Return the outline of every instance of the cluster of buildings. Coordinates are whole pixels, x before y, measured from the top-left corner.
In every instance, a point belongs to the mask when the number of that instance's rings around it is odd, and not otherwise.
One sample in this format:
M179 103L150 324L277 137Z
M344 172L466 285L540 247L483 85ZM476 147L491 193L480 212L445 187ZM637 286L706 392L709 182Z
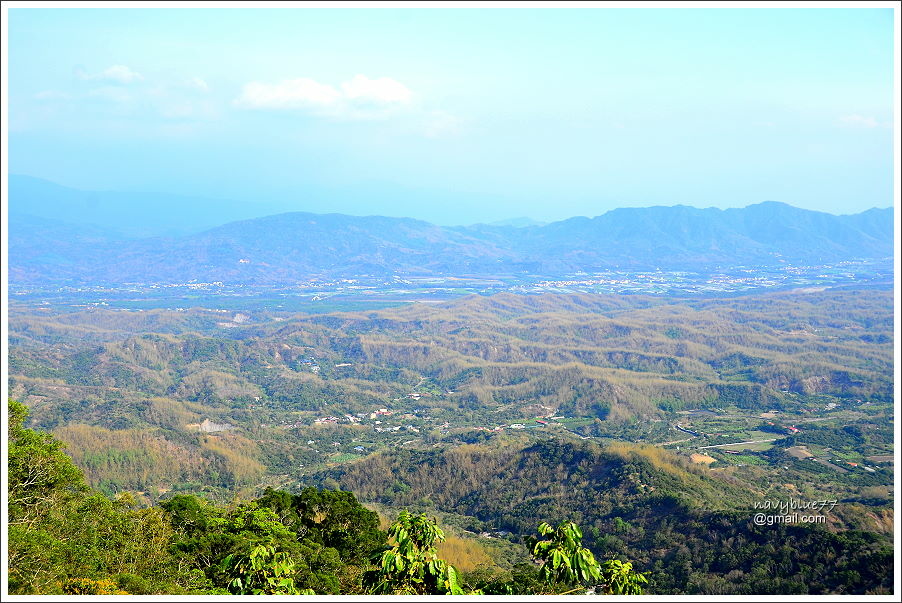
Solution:
M321 369L314 357L306 357L300 362L305 366L309 367L313 373L319 373Z
M321 417L314 420L314 424L317 425L332 424L336 424L340 422L340 418L333 416L326 417Z
M335 424L346 422L352 424L359 424L362 420L362 415L345 414L343 417L331 416L320 417L314 420L314 425Z

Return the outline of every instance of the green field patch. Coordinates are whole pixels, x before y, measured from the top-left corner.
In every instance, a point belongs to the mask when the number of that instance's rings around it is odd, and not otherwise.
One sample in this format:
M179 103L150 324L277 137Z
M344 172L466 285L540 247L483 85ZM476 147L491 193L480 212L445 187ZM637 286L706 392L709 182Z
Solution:
M769 465L768 461L755 455L747 454L718 454L718 460L735 465Z
M590 417L576 417L570 418L561 419L555 422L562 424L567 427L577 427L592 424L595 419ZM535 421L535 419L531 419L531 423ZM552 421L548 421L548 423L552 423Z
M832 456L838 459L846 461L855 462L861 462L865 459L861 454L853 451L839 450L832 450Z

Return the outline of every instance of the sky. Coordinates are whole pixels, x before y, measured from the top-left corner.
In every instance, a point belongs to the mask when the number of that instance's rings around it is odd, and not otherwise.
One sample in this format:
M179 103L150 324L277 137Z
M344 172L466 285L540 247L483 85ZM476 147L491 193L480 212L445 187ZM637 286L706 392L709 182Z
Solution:
M893 205L893 14L891 9L553 9L318 9L134 8L100 9L12 8L8 12L9 171L81 189L158 192L276 204L299 211L414 217L449 226L525 216L540 221L600 215L613 208L680 204L701 207L738 207L769 200L840 215Z

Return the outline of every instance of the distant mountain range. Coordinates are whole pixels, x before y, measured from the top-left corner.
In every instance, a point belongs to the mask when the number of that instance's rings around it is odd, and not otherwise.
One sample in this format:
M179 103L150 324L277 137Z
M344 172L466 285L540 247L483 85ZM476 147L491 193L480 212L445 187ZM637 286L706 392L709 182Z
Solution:
M62 186L46 180L20 175L9 175L9 212L81 225L88 225L105 230L110 234L128 237L178 236L202 231L232 221L287 211L291 204L254 203L174 195L162 193L104 191L86 191Z
M176 283L192 281L256 284L288 284L312 277L496 275L559 275L610 269L655 269L699 271L721 267L834 262L844 260L893 256L893 208L869 210L860 214L840 216L800 209L782 203L766 202L739 209L698 209L684 206L617 209L593 218L578 217L539 226L517 218L508 224L443 227L412 219L294 212L229 222L200 232L143 237L141 213L166 212L170 223L196 226L249 209L237 203L210 215L210 207L168 197L157 204L150 199L130 199L131 208L108 209L126 202L125 194L103 193L98 197L57 186L62 192L27 179L11 178L9 202L9 267L11 284L67 284ZM135 221L132 229L123 227L131 215Z

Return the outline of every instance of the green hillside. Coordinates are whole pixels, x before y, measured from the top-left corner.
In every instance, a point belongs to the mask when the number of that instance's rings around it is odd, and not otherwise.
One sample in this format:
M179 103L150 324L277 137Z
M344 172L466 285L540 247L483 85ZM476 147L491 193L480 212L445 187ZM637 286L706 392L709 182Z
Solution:
M597 556L629 558L639 570L649 570L650 593L732 594L790 593L799 594L886 592L891 588L892 545L889 537L862 531L845 531L838 534L818 526L778 525L755 525L753 504L764 496L736 480L726 480L657 447L616 444L603 448L589 442L545 441L527 445L514 441L490 440L483 444L420 452L395 451L317 475L320 483L354 491L363 500L394 507L455 513L461 528L473 533L494 533L496 537L517 543L532 530L537 520L573 521L582 526L587 544Z

